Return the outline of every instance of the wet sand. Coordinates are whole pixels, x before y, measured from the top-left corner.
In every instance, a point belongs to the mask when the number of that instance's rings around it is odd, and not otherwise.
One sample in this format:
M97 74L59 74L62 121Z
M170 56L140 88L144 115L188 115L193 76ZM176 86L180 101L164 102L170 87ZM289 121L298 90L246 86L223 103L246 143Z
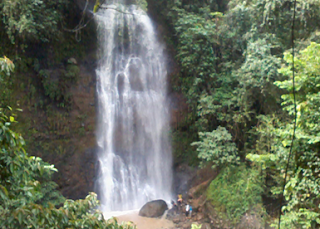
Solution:
M142 217L138 215L138 211L134 211L123 215L113 216L118 219L119 224L121 222L125 222L132 221L137 227L137 229L169 229L174 228L174 223L171 221L165 219L153 218Z

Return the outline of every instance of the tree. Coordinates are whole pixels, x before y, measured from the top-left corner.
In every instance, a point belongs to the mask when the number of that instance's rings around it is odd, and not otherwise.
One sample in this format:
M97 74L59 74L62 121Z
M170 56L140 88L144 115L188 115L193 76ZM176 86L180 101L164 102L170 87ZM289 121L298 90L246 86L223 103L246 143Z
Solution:
M199 132L200 141L192 143L191 145L197 145L197 151L199 152L198 157L203 161L208 162L213 164L212 168L219 167L224 167L239 164L239 158L237 155L237 148L234 142L232 142L232 137L224 127L219 126L217 129L211 132Z
M62 12L63 7L65 7L67 2L66 0L51 1L43 0L3 0L0 4L0 11L3 16L2 21L6 29L6 31L12 43L15 43L18 37L23 43L29 40L38 41L47 41L56 35L59 31L59 23L63 17Z
M312 42L307 48L301 51L299 55L295 58L295 80L296 84L295 88L296 94L297 116L297 129L293 151L295 155L294 160L294 166L291 171L292 174L286 186L284 195L288 203L283 209L285 213L284 222L285 226L293 226L307 228L314 228L320 226L320 179L319 175L320 157L319 153L320 147L320 129L319 125L320 115L319 109L320 105L320 44ZM274 82L278 87L287 91L282 97L283 103L283 108L292 117L294 113L294 104L292 90L292 55L286 51L284 58L288 65L283 67L278 71L290 79ZM290 139L287 138L281 143L285 146L289 146Z
M299 55L295 58L295 87L297 111L297 128L292 152L295 155L289 163L288 172L288 181L285 187L284 195L286 202L282 210L284 213L281 223L281 228L317 228L320 224L319 218L320 214L320 201L319 154L320 144L318 123L320 102L319 98L320 90L319 86L320 80L320 64L319 60L320 52L320 44L312 43L307 48L301 51ZM275 196L281 194L285 169L287 164L292 137L292 125L294 117L294 104L292 90L292 55L287 51L283 57L287 64L278 70L286 79L281 81L277 81L273 84L286 91L281 97L283 110L287 112L287 117L280 117L260 116L261 125L257 129L257 134L260 138L251 154L247 154L247 158L253 162L255 166L261 169L264 179L273 180L271 187L269 183L269 189Z
M176 52L176 59L180 66L182 72L176 75L180 86L175 88L184 93L194 110L194 117L189 126L194 126L193 131L200 132L198 140L193 140L200 158L225 166L224 155L235 155L245 162L266 184L261 195L276 199L280 197L281 189L289 148L292 131L291 119L293 110L291 88L291 80L287 81L291 68L279 70L283 59L283 53L291 47L291 27L293 11L293 0L251 0L247 1L233 0L222 3L218 1L198 1L194 3L188 0L174 1L161 0L154 3L164 7L160 16L165 18L172 34L171 39ZM308 50L309 59L305 61L302 53L298 60L296 72L306 77L297 75L297 81L303 86L297 85L298 117L297 142L295 148L299 155L289 166L289 180L286 192L287 202L286 215L291 216L292 221L286 221L287 227L312 227L319 225L315 220L319 213L318 180L317 161L319 157L318 114L318 83L316 79L318 69L316 47L312 45L314 51ZM320 1L306 0L308 1L297 1L296 18L294 32L298 49L302 48L312 40L319 39ZM230 145L237 148L237 154L230 154ZM226 133L220 128L224 126L232 140L226 140ZM286 53L285 62L291 58ZM281 105L281 94L284 100ZM311 192L304 189L317 190Z

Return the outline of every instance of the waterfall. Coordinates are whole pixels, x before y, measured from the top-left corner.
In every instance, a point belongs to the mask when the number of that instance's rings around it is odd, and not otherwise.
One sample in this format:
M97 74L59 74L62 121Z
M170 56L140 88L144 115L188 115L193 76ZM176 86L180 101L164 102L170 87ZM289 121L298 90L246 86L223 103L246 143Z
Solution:
M113 0L99 10L95 17L98 29L99 55L99 64L96 70L97 78L97 92L99 108L97 139L99 150L99 174L97 180L98 191L103 211L120 211L138 209L148 201L159 198L167 200L171 199L172 173L172 163L170 143L168 139L169 127L169 116L167 100L167 90L165 58L163 47L158 41L150 18L138 6L125 4L120 0Z

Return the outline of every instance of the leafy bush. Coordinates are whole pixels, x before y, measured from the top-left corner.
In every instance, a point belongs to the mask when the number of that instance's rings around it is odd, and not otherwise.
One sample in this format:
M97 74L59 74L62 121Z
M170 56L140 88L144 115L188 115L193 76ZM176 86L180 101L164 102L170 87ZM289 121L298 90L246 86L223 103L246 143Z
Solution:
M0 11L2 16L2 19L6 29L6 31L12 43L15 43L18 37L23 41L27 40L44 41L48 41L52 37L56 36L56 33L58 33L58 25L62 18L62 10L64 6L66 6L67 1L65 0L52 1L44 0L4 0L0 2Z
M201 229L202 228L202 224L200 224L192 223L191 228L192 229Z
M237 155L237 148L234 142L232 142L232 135L228 132L226 128L220 126L216 129L211 132L199 132L200 141L192 143L191 145L197 145L197 151L199 152L198 157L202 160L208 162L212 162L214 167L219 166L221 167L229 165L236 164L239 162L239 158Z
M5 107L11 97L11 93L10 86L12 83L10 76L10 72L13 71L15 66L14 65L12 61L6 57L1 58L0 56L0 93L1 91L0 98L0 108L3 107L1 108Z
M284 220L289 228L316 228L320 226L320 186L319 169L320 165L319 152L319 146L320 140L319 133L320 129L319 124L320 114L319 110L320 104L320 64L319 60L320 52L320 44L312 42L309 46L300 52L295 58L295 82L297 118L296 138L293 148L294 155L293 166L289 168L289 177L284 194L288 204L283 208L284 214ZM290 79L274 82L278 87L287 91L281 97L283 101L282 105L284 110L290 115L294 114L292 86L292 55L286 52L284 58L287 64L278 71ZM284 126L281 130L283 138L282 144L288 147L291 143L291 125ZM286 131L290 133L290 135L286 135Z
M46 97L47 95L52 101L57 102L58 102L58 105L63 106L68 105L71 103L69 90L72 84L76 82L77 81L80 70L78 66L73 64L68 64L66 68L67 69L61 68L62 69L48 70L40 70L39 72Z
M196 132L192 132L194 133L193 136L190 132L193 130L184 131L177 129L179 130L175 130L170 133L170 137L173 151L172 152L174 158L179 162L184 162L189 164L190 165L198 165L199 161L197 153L190 145L195 139L198 136L196 136Z
M262 200L261 195L263 192L263 186L260 180L258 171L246 168L244 165L237 167L228 167L223 169L220 173L211 183L207 191L207 195L209 199L216 208L220 211L226 215L226 217L234 223L238 222L242 215L251 210L255 210L258 206L262 206Z
M0 58L0 81L1 79L1 74L6 73L4 74L9 75L11 71L15 70L14 69L14 65L11 60L6 57L2 57L4 58Z

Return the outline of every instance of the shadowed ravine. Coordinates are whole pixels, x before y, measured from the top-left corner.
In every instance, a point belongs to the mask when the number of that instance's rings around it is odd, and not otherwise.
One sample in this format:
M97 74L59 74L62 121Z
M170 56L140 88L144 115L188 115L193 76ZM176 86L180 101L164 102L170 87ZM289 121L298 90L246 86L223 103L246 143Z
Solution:
M97 138L99 149L99 172L97 182L97 191L100 197L103 211L119 211L137 209L150 200L161 198L170 201L172 180L171 163L172 165L171 150L167 135L169 131L169 115L167 101L167 95L166 68L162 45L158 41L151 21L147 15L135 5L125 5L122 0L117 1L108 1L108 9L100 9L95 18L98 26L99 56L99 65L96 71L97 75L97 92L99 103L99 114Z

